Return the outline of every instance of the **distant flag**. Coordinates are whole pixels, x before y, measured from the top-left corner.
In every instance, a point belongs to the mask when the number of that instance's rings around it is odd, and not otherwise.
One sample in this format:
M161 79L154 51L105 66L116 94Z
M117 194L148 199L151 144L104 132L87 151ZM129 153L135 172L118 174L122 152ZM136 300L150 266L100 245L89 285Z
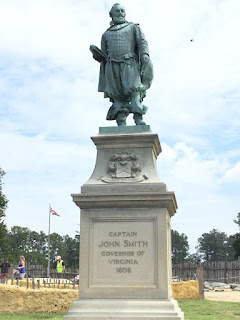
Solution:
M60 216L55 210L54 210L50 207L50 213L53 215L61 217Z

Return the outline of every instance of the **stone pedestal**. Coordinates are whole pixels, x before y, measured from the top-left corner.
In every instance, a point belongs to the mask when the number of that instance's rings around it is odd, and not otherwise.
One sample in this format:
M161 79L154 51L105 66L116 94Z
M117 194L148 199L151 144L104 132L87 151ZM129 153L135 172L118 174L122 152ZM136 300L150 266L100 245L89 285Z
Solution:
M97 159L95 168L91 177L82 187L81 194L72 194L73 200L81 210L80 237L80 266L79 297L63 320L85 319L92 320L122 319L135 320L145 319L178 320L184 319L183 313L178 306L177 301L172 298L171 236L170 219L175 214L177 205L174 193L167 191L166 186L159 178L157 173L156 160L161 150L160 144L157 135L151 133L149 126L129 126L127 127L114 127L100 128L99 134L92 139L97 148Z

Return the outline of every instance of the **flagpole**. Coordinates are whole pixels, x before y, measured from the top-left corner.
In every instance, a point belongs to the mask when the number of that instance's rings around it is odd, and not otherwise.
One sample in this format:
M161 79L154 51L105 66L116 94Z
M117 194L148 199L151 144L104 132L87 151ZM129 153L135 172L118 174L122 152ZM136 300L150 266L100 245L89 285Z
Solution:
M47 276L49 279L50 275L50 213L51 207L49 203L49 221L48 236L48 263Z

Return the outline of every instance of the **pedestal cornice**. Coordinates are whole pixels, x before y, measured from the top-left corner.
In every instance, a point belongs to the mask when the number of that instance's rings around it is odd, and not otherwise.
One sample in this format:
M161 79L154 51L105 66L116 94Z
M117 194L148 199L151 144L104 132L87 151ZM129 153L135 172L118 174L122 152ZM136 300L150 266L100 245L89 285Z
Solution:
M157 134L153 134L148 132L147 133L117 134L118 135L108 134L105 135L101 134L97 135L99 136L91 137L91 138L98 150L101 149L109 149L124 148L128 147L129 148L140 148L138 147L145 148L149 148L149 147L153 148L153 152L156 158L161 152L162 151L160 143Z
M141 208L162 207L166 207L168 210L170 216L173 216L176 212L177 208L177 204L174 192L157 192L156 193L150 192L140 192L142 193L134 192L128 193L104 194L100 193L78 194L72 194L73 200L79 208L83 209L88 208L109 208L113 207L118 208L126 208L137 207Z

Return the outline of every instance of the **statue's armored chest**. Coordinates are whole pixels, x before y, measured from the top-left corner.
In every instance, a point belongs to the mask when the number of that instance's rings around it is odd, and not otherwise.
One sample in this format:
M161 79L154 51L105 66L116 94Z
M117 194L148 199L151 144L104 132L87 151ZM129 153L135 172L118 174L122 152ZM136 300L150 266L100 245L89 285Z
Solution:
M106 40L107 50L109 55L119 56L123 55L127 53L134 53L135 44L135 40L134 33L133 25L129 25L125 27L117 30L108 30L106 33Z

